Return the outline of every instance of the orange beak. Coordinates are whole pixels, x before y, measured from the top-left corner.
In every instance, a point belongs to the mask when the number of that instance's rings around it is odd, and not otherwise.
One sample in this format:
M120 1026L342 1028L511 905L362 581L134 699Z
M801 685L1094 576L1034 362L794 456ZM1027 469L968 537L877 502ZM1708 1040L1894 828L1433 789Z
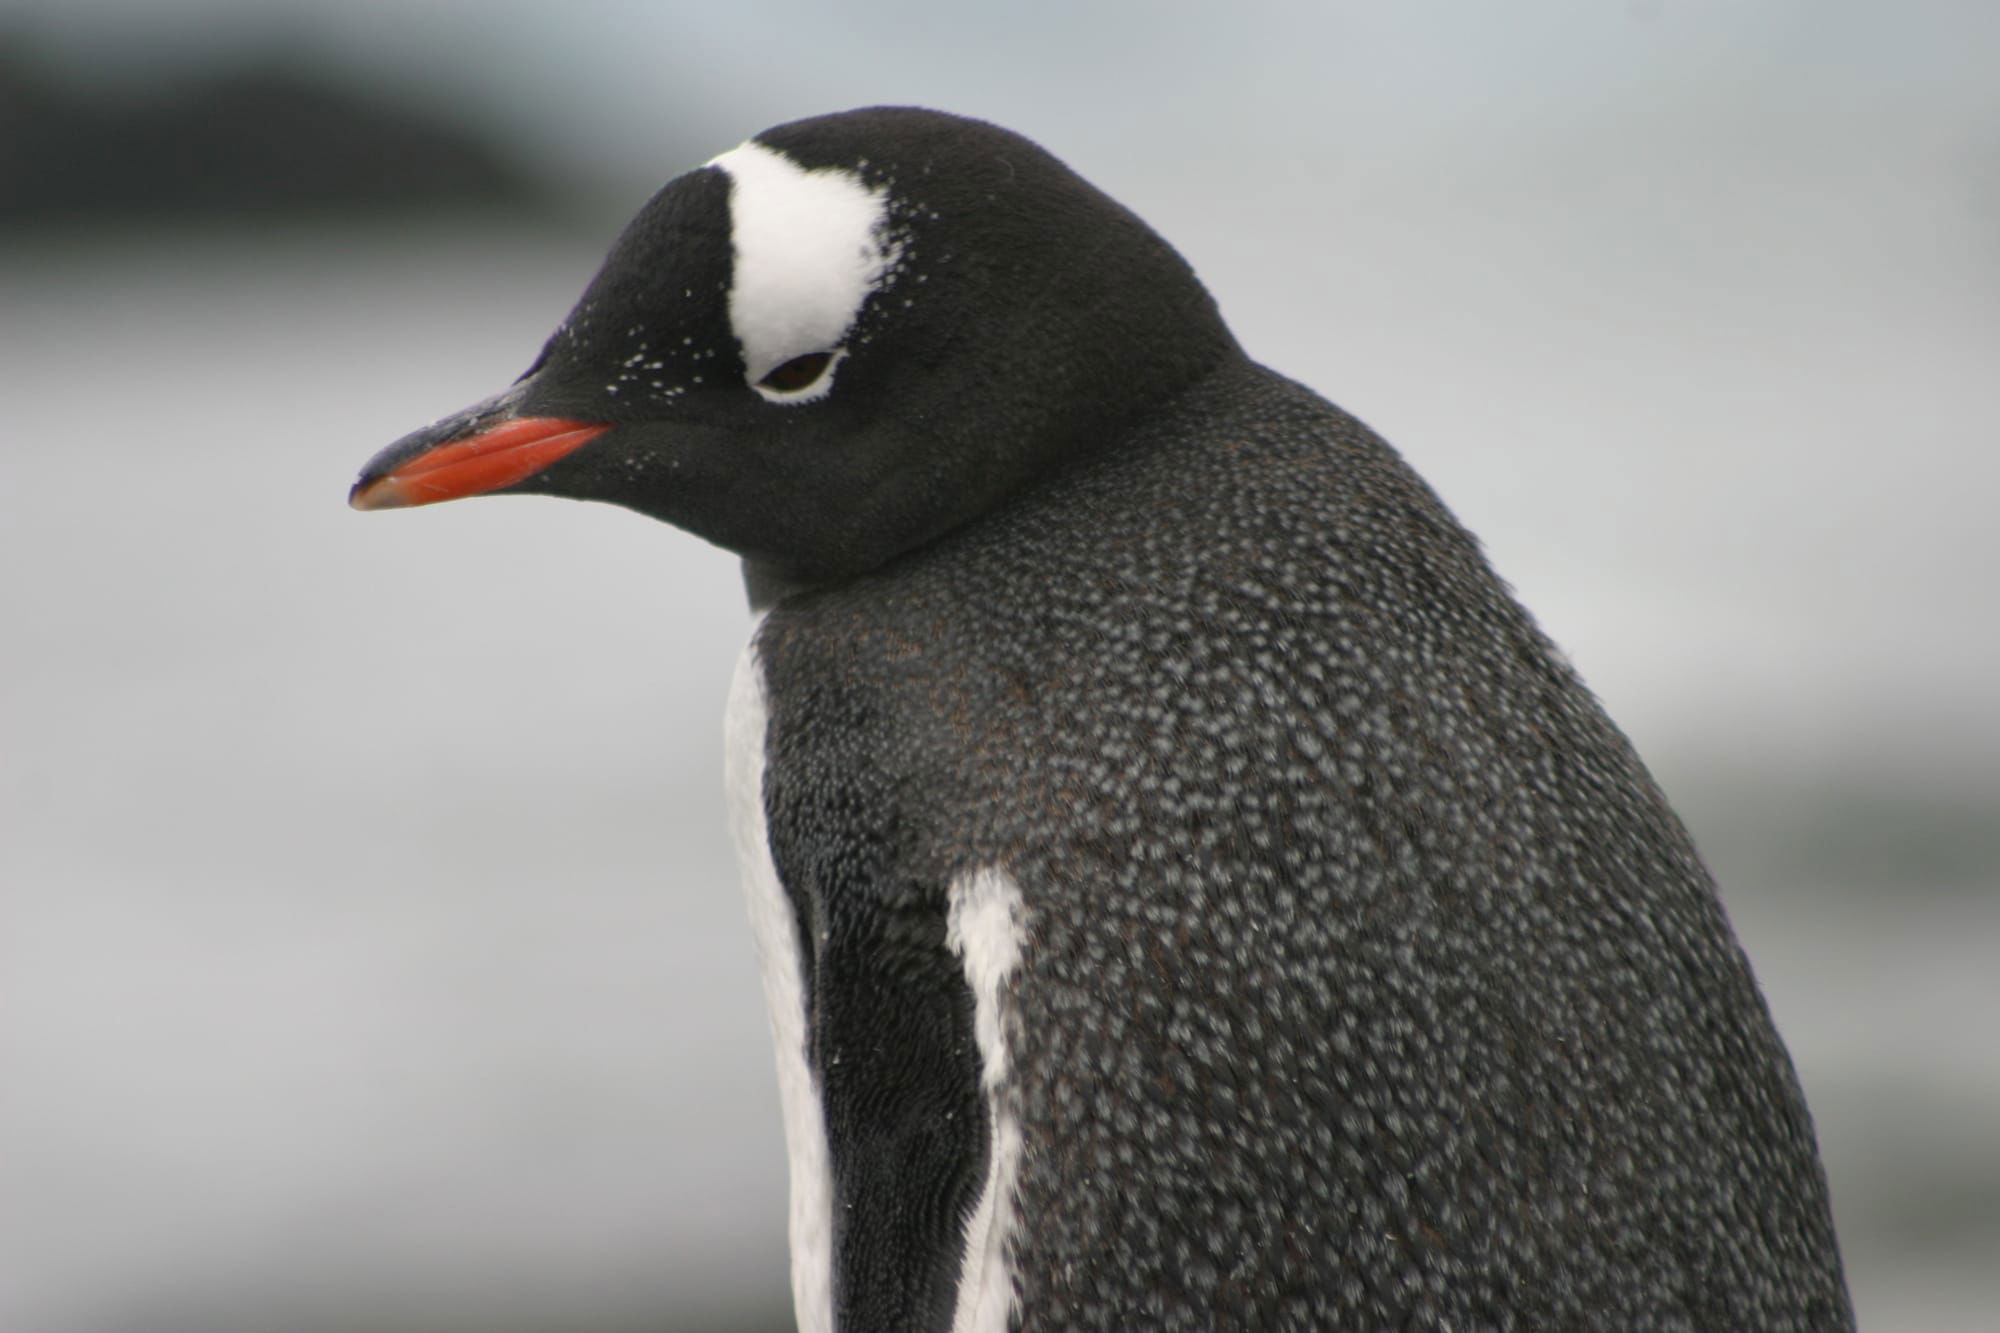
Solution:
M410 445L422 445L422 433L387 449L368 464L350 492L349 504L359 511L423 505L486 493L518 482L558 461L606 431L610 426L551 417L516 417L503 420L470 436L453 439L410 453Z

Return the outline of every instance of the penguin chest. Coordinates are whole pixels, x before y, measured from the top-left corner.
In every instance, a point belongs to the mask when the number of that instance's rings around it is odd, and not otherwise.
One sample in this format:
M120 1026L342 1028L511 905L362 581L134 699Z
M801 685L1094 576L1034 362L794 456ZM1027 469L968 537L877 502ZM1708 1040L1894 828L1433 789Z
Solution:
M793 1298L799 1333L832 1333L831 1271L832 1188L826 1128L816 1080L807 1061L805 975L800 931L773 862L762 796L768 719L761 670L755 656L754 639L737 662L725 718L726 782L738 863L767 1004L789 1166L788 1234Z
M1019 886L1004 866L983 866L934 885L908 885L894 862L870 859L882 843L867 807L868 775L795 770L796 757L774 745L768 678L753 637L738 666L726 718L728 786L739 862L769 1012L790 1172L789 1234L794 1305L802 1332L889 1327L997 1333L1007 1327L1017 1289L1011 1266L1014 1186L1023 1147L1011 1080L1015 1036L1010 993L1029 925ZM818 806L822 794L842 811L830 820Z

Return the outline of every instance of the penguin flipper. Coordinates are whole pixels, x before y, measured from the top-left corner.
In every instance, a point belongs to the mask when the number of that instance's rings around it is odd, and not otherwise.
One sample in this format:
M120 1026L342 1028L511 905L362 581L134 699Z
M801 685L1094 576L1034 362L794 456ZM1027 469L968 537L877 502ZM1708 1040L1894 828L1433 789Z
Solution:
M961 964L946 945L941 893L912 894L921 904L885 909L880 891L849 885L846 893L817 894L832 920L816 942L808 1048L825 1115L832 1200L832 1292L837 1328L949 1329L965 1249L965 1225L983 1182L990 1130L972 1029L972 999Z

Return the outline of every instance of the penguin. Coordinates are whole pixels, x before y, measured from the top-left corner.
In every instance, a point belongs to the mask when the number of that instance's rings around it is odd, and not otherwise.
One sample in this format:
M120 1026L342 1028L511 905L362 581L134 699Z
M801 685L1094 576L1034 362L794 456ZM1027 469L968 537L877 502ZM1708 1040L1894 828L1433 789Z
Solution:
M801 1330L1583 1329L1832 1330L1854 1323L1813 1126L1795 1072L1698 852L1639 757L1441 502L1383 439L1311 390L1249 359L1188 264L1147 225L1025 137L928 109L870 108L781 124L673 180L639 210L572 311L511 388L390 445L363 468L350 503L375 510L502 492L610 501L738 553L755 619L725 720L735 831L770 1011L789 1165L792 1290Z

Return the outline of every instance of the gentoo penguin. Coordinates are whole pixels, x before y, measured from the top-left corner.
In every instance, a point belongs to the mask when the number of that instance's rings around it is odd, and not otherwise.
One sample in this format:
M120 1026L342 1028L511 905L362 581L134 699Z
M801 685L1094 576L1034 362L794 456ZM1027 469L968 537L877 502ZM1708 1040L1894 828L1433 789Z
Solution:
M397 442L367 464L350 499L369 510L503 491L615 502L740 553L757 622L727 709L740 849L771 1010L790 1166L793 1291L802 1330L1199 1329L1839 1330L1853 1323L1812 1126L1795 1074L1695 847L1634 752L1428 487L1365 425L1244 354L1186 263L1148 227L1027 139L986 124L919 109L866 109L778 126L674 180L643 206L573 310L511 389Z

